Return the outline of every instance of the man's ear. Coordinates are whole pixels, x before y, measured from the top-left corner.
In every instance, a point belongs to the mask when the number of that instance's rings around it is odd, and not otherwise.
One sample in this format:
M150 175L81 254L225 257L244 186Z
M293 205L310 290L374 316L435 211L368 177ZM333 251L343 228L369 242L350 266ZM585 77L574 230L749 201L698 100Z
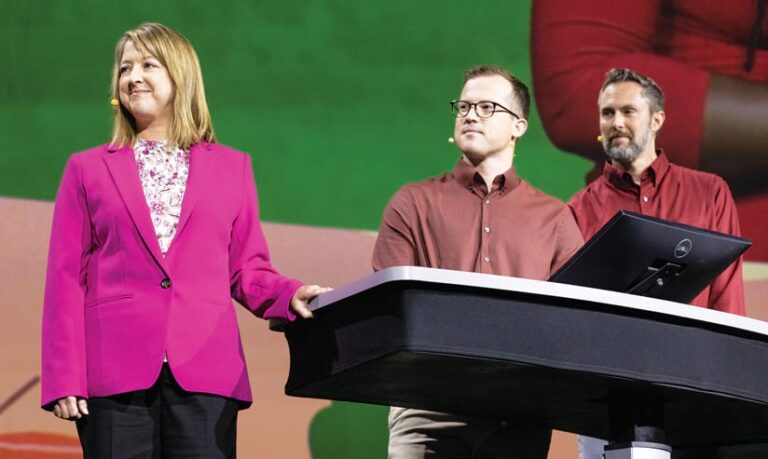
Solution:
M663 125L665 120L665 112L660 110L651 114L651 127L654 132L655 133L659 131Z
M527 120L523 119L516 119L514 122L512 139L520 138L524 135L527 130L528 126Z

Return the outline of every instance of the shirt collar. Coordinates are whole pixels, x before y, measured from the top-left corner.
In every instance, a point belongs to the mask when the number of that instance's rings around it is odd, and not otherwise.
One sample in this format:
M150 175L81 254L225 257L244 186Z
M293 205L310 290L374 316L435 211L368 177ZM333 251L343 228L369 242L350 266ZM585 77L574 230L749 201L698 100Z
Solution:
M453 176L461 186L470 190L479 186L485 187L484 181L481 175L477 172L475 168L469 164L462 158L460 158L453 170ZM510 191L519 185L520 180L516 173L514 166L511 166L508 170L494 178L493 183L493 191L499 190L503 192Z
M656 149L657 158L654 161L641 176L641 183L648 181L655 187L660 182L669 170L670 164L668 158L662 149ZM602 176L606 181L623 190L631 190L637 188L637 185L633 182L632 177L628 173L613 166L608 159L604 165Z

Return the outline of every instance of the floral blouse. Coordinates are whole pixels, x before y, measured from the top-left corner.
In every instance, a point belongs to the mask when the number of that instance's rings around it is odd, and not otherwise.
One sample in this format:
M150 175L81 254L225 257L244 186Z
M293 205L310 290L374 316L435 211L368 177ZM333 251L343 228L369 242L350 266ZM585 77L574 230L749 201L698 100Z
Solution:
M137 139L133 149L140 179L161 251L165 255L175 235L181 212L181 208L188 177L190 158L189 151L178 148L168 148L165 141L161 141Z

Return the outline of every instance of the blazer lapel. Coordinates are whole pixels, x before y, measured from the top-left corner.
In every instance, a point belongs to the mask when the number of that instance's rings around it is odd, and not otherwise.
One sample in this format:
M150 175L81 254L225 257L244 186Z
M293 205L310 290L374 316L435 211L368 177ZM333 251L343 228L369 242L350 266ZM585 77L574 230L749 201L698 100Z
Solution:
M111 149L104 159L114 182L132 220L147 249L163 271L168 274L151 219L149 210L139 177L132 147L127 146L117 149Z
M198 200L205 189L209 180L210 174L214 167L217 155L211 149L211 145L205 142L201 142L192 146L190 150L190 162L188 179L182 203L181 213L174 238L169 248L167 255L168 256L173 248L175 242L183 231Z

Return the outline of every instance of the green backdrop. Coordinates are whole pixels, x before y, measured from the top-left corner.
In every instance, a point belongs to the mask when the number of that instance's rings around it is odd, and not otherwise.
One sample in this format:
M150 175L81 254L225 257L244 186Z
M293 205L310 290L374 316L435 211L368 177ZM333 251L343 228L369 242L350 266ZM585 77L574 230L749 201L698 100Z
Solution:
M400 185L450 170L460 153L446 141L454 126L447 102L460 93L463 69L477 64L498 64L530 83L529 48L529 0L423 0L355 1L333 0L207 1L191 0L172 2L141 0L122 2L86 0L0 0L0 62L4 63L0 76L0 196L53 200L67 155L109 140L112 112L109 103L109 82L114 44L123 31L146 21L160 21L184 33L199 52L215 128L220 142L252 153L264 220L334 227L376 229L385 204ZM386 409L335 403L317 416L310 430L314 457L384 457L386 438ZM518 145L516 161L519 173L539 188L564 200L581 187L589 162L560 152L545 138L534 103L528 133Z
M216 132L221 142L252 153L264 220L325 226L376 229L384 205L400 185L451 169L459 153L446 141L453 131L448 101L459 94L463 68L484 63L499 64L531 82L528 56L530 1L397 0L373 2L335 0L203 1L168 2L139 0L133 2L1 0L0 31L3 68L0 74L0 195L52 200L68 154L105 142L110 132L109 82L114 44L123 31L147 20L159 21L185 33L199 52ZM559 152L546 139L534 108L528 133L518 146L516 163L522 176L544 191L565 199L581 186L588 162Z

